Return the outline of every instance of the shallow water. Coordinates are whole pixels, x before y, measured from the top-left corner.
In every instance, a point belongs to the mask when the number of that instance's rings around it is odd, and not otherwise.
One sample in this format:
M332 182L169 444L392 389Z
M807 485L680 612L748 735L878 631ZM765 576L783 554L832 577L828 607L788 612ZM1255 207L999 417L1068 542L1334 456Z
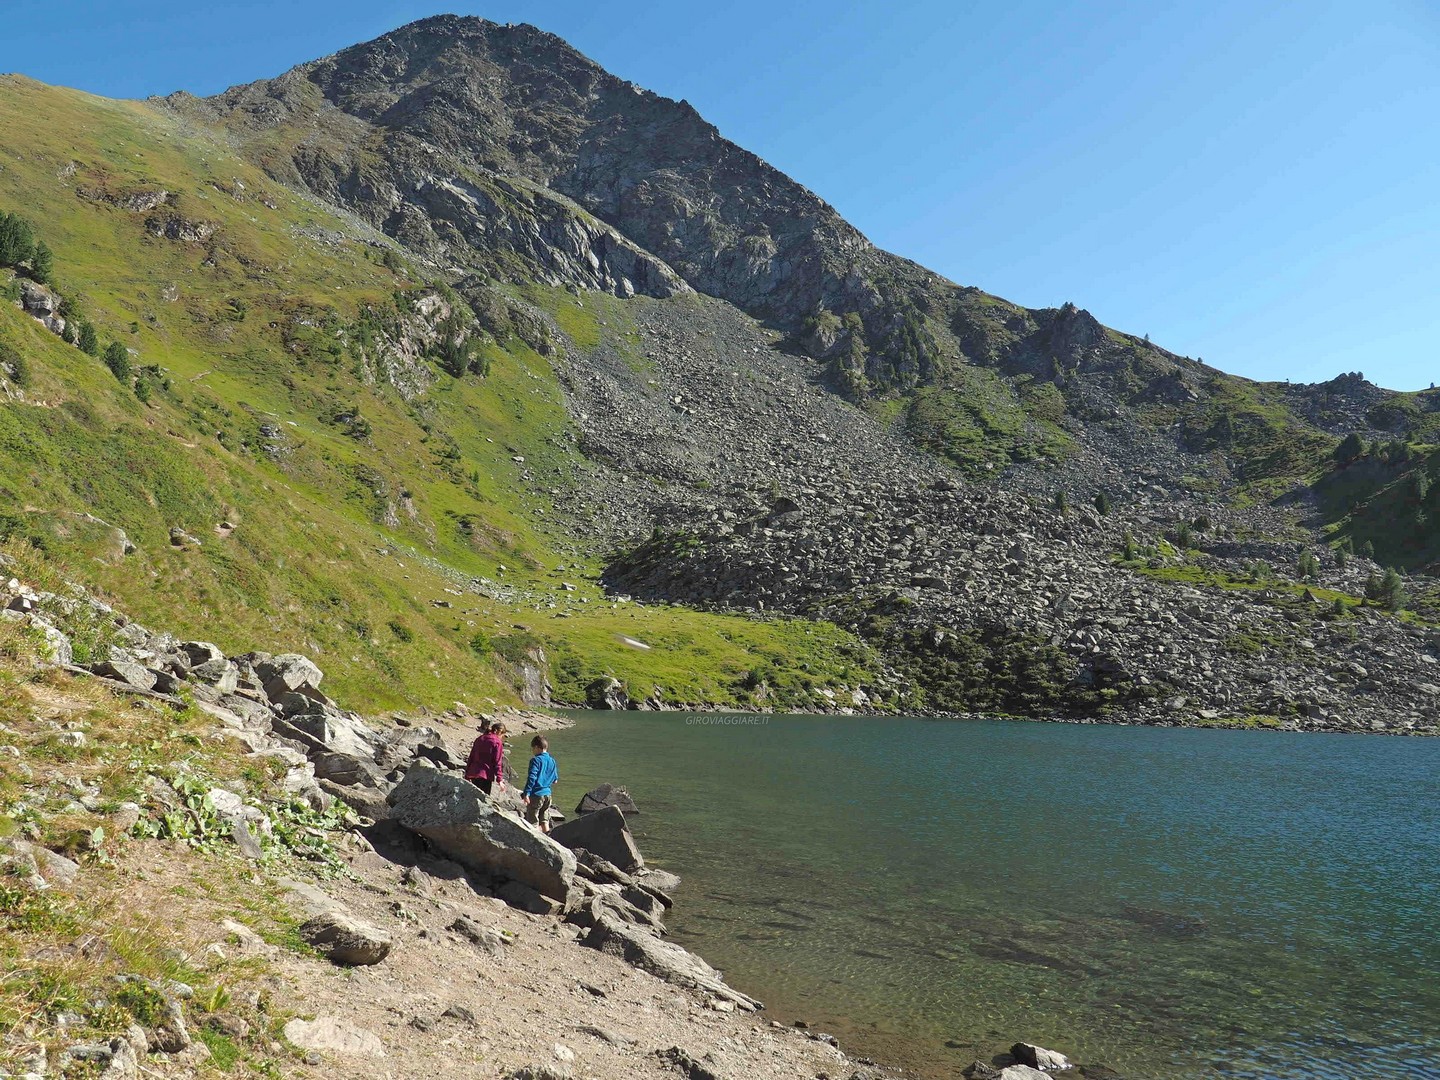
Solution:
M551 737L563 776L556 803L570 810L586 788L605 780L628 785L643 812L630 822L648 859L686 878L670 920L673 939L692 947L785 1022L799 1017L833 1032L847 1048L942 1078L1023 1038L1067 1053L1093 1077L1349 1078L1359 1076L1440 1076L1440 740L914 719L767 717L755 725L718 724L714 715L599 713Z

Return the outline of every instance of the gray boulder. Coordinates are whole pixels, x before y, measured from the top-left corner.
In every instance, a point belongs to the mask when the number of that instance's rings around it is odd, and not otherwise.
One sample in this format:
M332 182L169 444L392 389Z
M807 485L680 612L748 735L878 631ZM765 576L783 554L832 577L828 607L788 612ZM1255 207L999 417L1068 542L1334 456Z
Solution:
M562 910L562 904L544 895L526 883L513 879L502 882L495 890L495 895L509 906L532 914L543 915L556 915Z
M374 766L364 759L348 754L331 751L319 751L310 756L315 777L320 780L328 780L338 785L347 786L355 785L373 788L378 787L379 777Z
M358 717L335 710L322 710L275 719L272 726L276 734L297 740L313 751L340 753L365 761L373 761L376 752L383 743L383 738Z
M439 769L460 770L465 762L454 759L438 732L429 727L402 727L390 732L387 740L375 751L375 759L382 773L387 773L398 767L405 766L418 759L422 759Z
M142 690L151 690L155 688L158 678L157 673L139 664L126 661L107 661L94 665L91 669L94 674L117 681Z
M274 700L284 693L298 691L306 687L317 691L324 674L312 660L300 654L283 654L257 661L254 666L255 673L268 696Z
M192 1040L186 1024L183 1008L179 1001L167 994L165 998L163 1013L154 1026L146 1030L149 1049L153 1052L172 1054L179 1053L191 1045Z
M70 665L73 661L73 651L70 639L47 620L30 610L12 607L0 612L0 617L17 622L33 631L38 641L37 659L41 664Z
M217 692L222 695L234 693L238 686L239 678L239 670L237 666L222 656L218 659L208 660L192 666L188 673L188 678L214 687Z
M621 811L611 806L564 823L553 828L550 834L551 839L569 849L584 849L606 860L628 874L644 867L643 860L635 844Z
M380 1058L385 1056L384 1044L376 1034L338 1017L320 1015L312 1021L296 1018L285 1024L283 1031L285 1039L302 1049L316 1052Z
M132 1080L140 1074L136 1049L126 1038L113 1038L105 1042L73 1044L57 1056L56 1065L59 1074L69 1073L71 1064L76 1063L86 1070L84 1074L96 1076L103 1080ZM142 1044L139 1049L142 1054L149 1048ZM26 1075L42 1075L38 1069Z
M568 900L575 876L576 858L566 847L533 829L516 816L492 805L477 787L459 778L416 764L388 796L392 819L430 841L434 847L463 866L507 880L518 881L563 904Z
M996 1080L1052 1080L1049 1074L1024 1064L1018 1064L1009 1066L1000 1071Z
M339 784L327 779L321 779L316 782L321 791L346 804L360 816L376 822L388 820L391 809L386 801L387 790L381 788Z
M682 882L679 876L664 870L652 868L646 868L635 875L636 883L651 891L665 894L668 897L681 887Z
M664 934L662 919L647 908L638 907L627 900L621 886L605 883L597 883L583 880L578 882L582 896L581 902L565 913L566 921L583 928L593 928L602 918L618 919L622 922L641 927L656 934Z
M192 668L199 667L208 663L225 660L225 654L218 646L212 643L199 641L180 642L177 652L183 657L188 667Z
M635 885L635 878L623 871L607 860L583 848L575 849L577 864L577 873L593 882L630 886Z
M575 813L581 815L592 813L608 806L614 806L627 815L634 815L640 812L626 788L606 783L597 786L583 796L576 808Z
M448 929L466 939L491 956L498 957L513 943L513 939L497 928L484 926L467 916L462 915L449 925Z

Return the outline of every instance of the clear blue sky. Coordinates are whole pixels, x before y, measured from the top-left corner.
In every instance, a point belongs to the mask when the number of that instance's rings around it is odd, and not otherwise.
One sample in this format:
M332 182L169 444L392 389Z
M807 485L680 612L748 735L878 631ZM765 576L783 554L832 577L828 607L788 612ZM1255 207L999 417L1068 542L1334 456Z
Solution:
M238 0L228 4L51 1L6 7L0 32L0 69L112 96L138 96L184 89L203 94L272 74L440 10L532 23L558 34L620 76L694 105L729 137L771 161L827 199L879 245L967 283L1035 307L1075 301L1105 322L1239 374L1310 381L1355 369L1392 388L1414 389L1440 380L1440 6L1430 0L1123 2L900 0L855 3L784 0L690 3L673 0L497 0L484 6L443 0Z

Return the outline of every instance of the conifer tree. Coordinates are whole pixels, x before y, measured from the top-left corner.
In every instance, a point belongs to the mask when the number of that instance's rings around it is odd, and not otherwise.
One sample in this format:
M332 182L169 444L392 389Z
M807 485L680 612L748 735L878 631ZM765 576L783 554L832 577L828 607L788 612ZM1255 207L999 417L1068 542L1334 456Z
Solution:
M98 337L94 327L87 319L80 320L77 343L79 348L86 353L92 356L98 355L100 351Z
M128 381L131 374L131 367L128 352L125 347L118 342L111 342L106 348L103 359L105 364L120 381Z
M30 272L33 279L42 284L49 284L52 278L53 270L53 254L50 248L42 241L37 241L30 259Z

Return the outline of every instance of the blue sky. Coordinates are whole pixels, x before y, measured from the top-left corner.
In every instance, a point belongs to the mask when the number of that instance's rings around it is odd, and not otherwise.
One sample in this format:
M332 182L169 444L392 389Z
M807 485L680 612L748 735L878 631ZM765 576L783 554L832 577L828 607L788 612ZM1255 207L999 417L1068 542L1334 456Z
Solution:
M1440 380L1440 8L1428 0L1167 3L919 0L863 3L736 0L726 3L495 0L486 4L368 0L169 4L52 0L5 11L0 68L112 96L140 96L182 88L203 94L268 75L441 10L534 24L562 36L618 75L695 105L723 134L764 157L827 199L878 244L951 277L1034 307L1074 301L1105 322L1225 369L1258 378L1310 381L1357 369L1383 385L1412 390Z

